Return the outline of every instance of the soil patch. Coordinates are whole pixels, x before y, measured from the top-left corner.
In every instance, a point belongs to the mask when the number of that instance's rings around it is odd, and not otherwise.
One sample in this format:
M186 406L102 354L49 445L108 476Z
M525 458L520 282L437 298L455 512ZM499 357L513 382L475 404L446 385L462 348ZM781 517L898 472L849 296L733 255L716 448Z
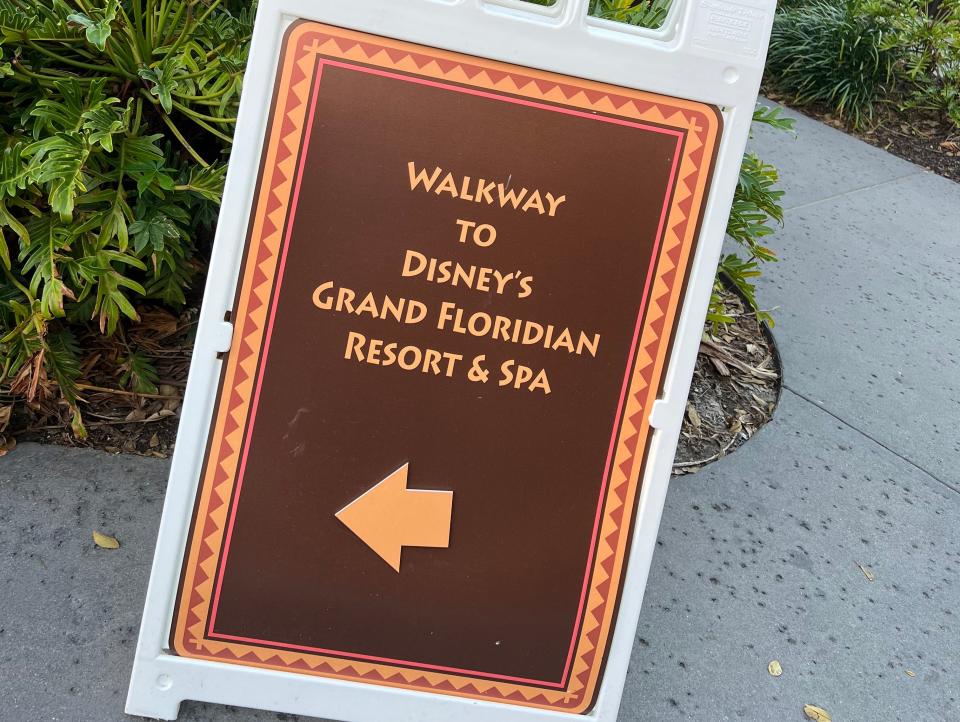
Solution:
M727 303L735 322L719 329L705 328L691 386L674 464L674 474L694 473L704 466L730 453L745 442L772 417L780 394L781 374L779 357L771 335L748 309L742 299L732 292L727 292Z

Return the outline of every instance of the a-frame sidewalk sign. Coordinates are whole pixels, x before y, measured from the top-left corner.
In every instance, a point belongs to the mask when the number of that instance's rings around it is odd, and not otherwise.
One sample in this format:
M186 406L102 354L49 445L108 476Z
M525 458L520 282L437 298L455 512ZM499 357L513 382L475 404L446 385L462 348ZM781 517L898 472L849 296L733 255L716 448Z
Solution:
M712 283L760 82L775 0L675 0L661 29L647 30L588 16L588 0L559 0L548 8L515 0L261 0L127 704L129 714L174 720L183 700L215 702L355 722L456 720L478 722L616 719Z

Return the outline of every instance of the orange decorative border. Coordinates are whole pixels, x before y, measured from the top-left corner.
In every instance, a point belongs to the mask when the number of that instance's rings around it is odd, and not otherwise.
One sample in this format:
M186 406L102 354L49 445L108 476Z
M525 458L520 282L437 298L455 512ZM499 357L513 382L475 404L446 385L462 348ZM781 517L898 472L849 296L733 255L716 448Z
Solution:
M234 317L236 328L209 442L171 635L171 644L177 655L521 705L581 713L592 706L613 628L649 433L649 410L657 396L668 357L721 129L720 113L710 106L428 48L315 23L299 22L288 31L278 70L275 105L264 148L263 162ZM313 74L320 55L416 76L684 131L683 149L640 336L611 468L584 610L571 669L564 690L467 676L212 639L205 636L231 500L237 481L243 437L255 389L256 366L270 320L272 287L280 265L286 215L292 200L298 152L306 129Z

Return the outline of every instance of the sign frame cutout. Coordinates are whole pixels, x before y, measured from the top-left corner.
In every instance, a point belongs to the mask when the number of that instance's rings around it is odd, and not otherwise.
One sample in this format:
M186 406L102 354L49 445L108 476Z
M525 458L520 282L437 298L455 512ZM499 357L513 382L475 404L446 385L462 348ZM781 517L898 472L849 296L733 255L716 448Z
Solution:
M611 722L616 719L709 295L761 77L776 0L676 0L662 29L650 31L587 17L588 0L560 0L546 8L512 0L323 0L260 0L235 139L175 451L126 708L129 714L175 720L181 700L209 701L356 722L380 720L593 720ZM371 72L397 78L406 73L424 83L454 87L600 120L676 130L687 142L677 156L658 236L677 249L671 259L655 250L647 286L664 300L659 328L649 340L650 320L637 326L631 358L646 356L648 372L628 364L619 414L626 420L611 443L611 487L618 472L623 503L600 502L594 534L599 562L585 579L581 610L561 684L492 677L473 670L432 669L374 659L346 661L315 649L263 649L245 639L205 639L208 619L183 611L217 601L205 567L198 575L203 550L223 547L227 511L211 512L219 449L226 448L222 388L233 390L242 349L269 344L269 323L249 324L257 272L243 261L256 243L271 288L283 271L283 205L273 242L263 230L271 188L266 186L281 143L300 148L311 105L311 68L320 59L346 67L360 63ZM300 97L286 118L271 117L270 97ZM218 479L225 499L234 498L237 468ZM287 179L277 198L294 199L293 179ZM251 387L238 413L256 405ZM205 546L197 528L215 530ZM693 186L676 193L686 172Z

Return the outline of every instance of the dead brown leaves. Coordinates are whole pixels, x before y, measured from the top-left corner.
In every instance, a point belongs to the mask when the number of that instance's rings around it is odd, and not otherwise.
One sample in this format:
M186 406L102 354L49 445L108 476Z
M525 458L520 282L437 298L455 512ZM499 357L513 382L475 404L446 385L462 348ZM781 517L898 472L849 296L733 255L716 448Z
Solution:
M42 347L39 352L35 353L19 370L10 382L7 389L10 396L23 399L30 408L38 409L45 404L57 397L56 386L48 377L44 363L46 350Z
M158 342L175 336L181 331L181 320L164 309L147 309L140 312L140 322L134 327L132 334L142 342L148 339Z
M16 447L16 441L12 436L5 433L12 416L13 405L0 405L0 458L11 452Z
M107 339L93 332L76 339L85 354L79 359L80 372L76 413L63 401L55 384L48 378L39 355L23 366L3 391L17 406L17 434L22 438L74 445L84 441L84 433L90 434L84 444L113 452L129 452L161 457L169 456L175 435L175 419L179 415L193 344L192 337L198 309L189 309L179 317L163 309L146 306L137 308L140 320ZM156 393L137 393L132 384L124 384L123 365L133 350L148 359L156 371ZM3 448L3 439L0 435L0 455Z
M776 402L779 385L779 372L772 348L753 314L748 313L739 297L729 293L729 304L734 309L735 322L716 330L707 326L703 335L685 414L674 469L674 474L693 473L705 464L720 458L748 439L770 419Z
M734 338L728 334L720 338L726 343L720 344L717 338L705 334L701 340L700 353L705 355L713 362L719 373L723 376L730 376L730 367L740 370L745 375L762 381L775 379L779 378L779 372L772 367L772 355L767 355L760 364L753 365L741 359L730 344ZM756 344L750 344L753 349L757 349Z

